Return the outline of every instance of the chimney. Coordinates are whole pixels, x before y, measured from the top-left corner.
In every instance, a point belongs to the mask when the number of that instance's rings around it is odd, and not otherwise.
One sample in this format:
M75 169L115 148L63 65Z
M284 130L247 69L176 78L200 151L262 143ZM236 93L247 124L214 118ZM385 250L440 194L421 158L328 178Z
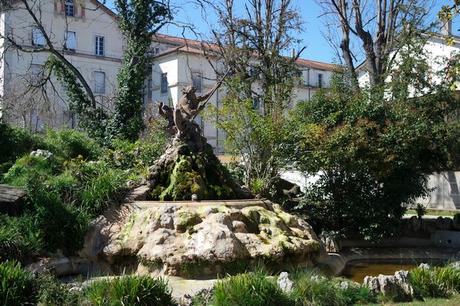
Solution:
M451 36L452 34L452 20L448 20L447 22L442 21L441 33L442 35Z

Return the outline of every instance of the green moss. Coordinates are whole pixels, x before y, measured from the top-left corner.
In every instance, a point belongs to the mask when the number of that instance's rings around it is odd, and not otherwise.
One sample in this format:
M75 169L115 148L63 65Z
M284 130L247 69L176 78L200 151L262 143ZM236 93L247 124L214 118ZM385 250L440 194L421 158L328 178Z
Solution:
M170 182L168 187L160 194L159 199L163 201L164 200L190 200L192 195L193 194L197 194L199 198L204 198L205 186L204 182L202 178L198 172L193 169L193 165L190 157L186 156L180 156L174 167L174 168L170 176Z
M200 217L196 212L192 212L189 210L185 209L181 209L178 213L178 217L179 217L176 227L179 232L183 232L188 231L195 225L201 222L202 221Z
M157 176L157 183L150 192L151 199L158 200L190 200L193 194L196 194L200 200L218 199L236 199L239 191L230 174L215 156L210 146L203 152L193 152L185 144L177 149L178 156L172 166L168 165Z
M137 217L137 215L133 212L126 223L123 227L120 233L119 237L119 241L122 246L126 243L130 235L130 233L133 227Z

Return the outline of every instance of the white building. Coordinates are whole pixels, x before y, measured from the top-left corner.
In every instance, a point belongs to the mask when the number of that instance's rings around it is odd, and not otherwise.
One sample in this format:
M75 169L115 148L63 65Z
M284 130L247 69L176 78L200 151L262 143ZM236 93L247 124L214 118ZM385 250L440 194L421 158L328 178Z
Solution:
M193 40L163 35L159 35L154 39L153 48L157 54L152 70L152 83L151 88L152 92L151 96L153 101L160 101L167 104L176 104L182 94L182 89L191 84L197 88L197 94L203 94L209 90L214 86L217 79L216 73L201 49L201 42ZM336 68L335 65L302 59L297 61L302 74L299 78L299 82L294 90L293 103L309 100L321 87L329 87L333 72ZM223 142L225 137L223 133L211 124L198 119L202 126L204 135L212 146L219 152L223 152ZM221 100L224 94L225 89L218 89L208 102L218 107ZM214 62L213 67L219 66Z
M24 8L19 1L12 1L15 8L1 13L0 18L0 53L0 114L5 120L34 131L39 130L46 126L55 127L68 126L75 127L75 119L69 110L67 98L59 83L53 77L53 85L48 85L44 88L35 88L29 85L38 85L45 75L43 67L50 53L40 51L46 44L44 36L30 15ZM70 62L74 64L92 88L98 102L110 108L110 99L114 96L116 88L116 76L121 64L123 45L122 36L118 28L116 17L110 10L95 0L49 0L47 1L30 1L36 15L41 21L45 30L56 49L60 51ZM4 37L10 37L27 52L18 51Z
M73 128L76 124L74 116L69 110L68 102L64 91L56 80L52 81L54 86L46 85L46 91L35 88L31 90L29 85L36 83L43 75L43 66L49 54L48 52L35 52L45 45L44 37L26 10L21 7L21 1L12 1L18 9L3 12L0 17L0 37L12 36L18 44L30 52L20 52L5 40L0 41L0 89L0 109L5 120L34 131L40 130L46 126L53 127L69 126ZM112 105L111 100L116 94L116 76L120 67L124 42L117 25L117 17L112 11L96 0L44 0L34 7L36 14L43 23L44 29L58 50L77 67L91 87L99 102L109 109ZM200 41L158 34L152 41L152 52L157 55L151 70L151 77L146 81L145 96L145 106L150 109L156 101L176 104L181 95L181 89L193 83L199 91L205 92L213 86L216 79L216 75L202 52ZM320 87L328 87L335 66L330 64L300 59L298 63L303 75L294 93L295 101L308 100ZM224 135L209 123L201 122L205 136L218 151L222 151ZM212 98L210 103L218 106L223 93L221 88Z

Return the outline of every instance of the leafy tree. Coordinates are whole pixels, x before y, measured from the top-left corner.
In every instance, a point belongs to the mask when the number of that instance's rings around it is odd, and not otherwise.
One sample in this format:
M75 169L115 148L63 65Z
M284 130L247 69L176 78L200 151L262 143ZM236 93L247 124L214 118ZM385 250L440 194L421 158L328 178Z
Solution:
M212 31L213 45L203 49L211 59L217 59L216 72L230 68L232 75L226 79L226 96L220 108L213 111L217 126L225 131L227 150L243 158L244 166L244 182L253 192L266 195L278 175L280 168L279 149L282 144L282 129L285 119L282 113L290 103L298 71L296 62L303 49L292 56L283 56L292 50L297 43L294 35L300 31L301 24L298 13L290 0L252 0L244 1L245 10L240 14L237 10L235 1L218 1L196 0L208 9L211 8L219 16L220 24Z
M243 183L250 188L253 193L269 197L274 183L278 177L282 159L281 150L283 146L285 117L281 117L276 120L271 116L263 115L260 110L254 107L254 103L252 99L243 99L237 95L238 89L245 86L239 79L235 78L227 82L227 88L230 88L227 95L222 102L222 107L213 109L217 115L218 121L216 121L217 126L226 132L226 149L242 157L244 164L242 168L243 174Z
M444 82L434 82L435 76L428 73L428 65L420 51L423 41L418 46L402 51L399 65L393 68L391 81L372 89L356 92L349 86L350 81L343 76L337 76L331 91L318 94L310 103L302 103L291 113L292 127L290 145L287 146L287 158L303 171L317 177L316 182L312 183L305 198L300 205L294 208L306 213L317 230L335 231L344 236L358 234L367 239L381 238L395 233L399 222L405 211L404 204L410 204L418 197L428 195L427 176L434 172L458 165L459 132L460 122L452 116L458 111L459 102L449 85L449 79L442 75L438 78ZM381 91L384 97L374 94L375 89Z
M142 117L143 107L143 95L142 90L149 71L148 69L152 62L152 54L149 54L152 36L160 30L171 18L171 14L167 1L141 0L116 0L114 3L119 16L119 26L126 40L127 44L123 57L123 63L118 75L118 95L115 104L115 112L111 121L110 132L110 137L119 137L131 140L136 140L143 127L143 121Z
M460 0L451 0L448 4L443 6L438 14L441 19L443 22L447 22L451 21L454 17L455 15L460 13Z

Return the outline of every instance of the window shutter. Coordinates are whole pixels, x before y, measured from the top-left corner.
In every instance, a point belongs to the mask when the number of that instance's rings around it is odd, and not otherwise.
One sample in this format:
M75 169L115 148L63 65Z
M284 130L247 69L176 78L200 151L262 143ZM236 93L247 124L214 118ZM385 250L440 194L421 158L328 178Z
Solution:
M82 5L80 6L81 10L81 17L84 18L85 16L85 10L84 5Z
M61 12L60 10L61 13L65 13L65 5L64 1L66 0L61 0L60 2L61 8Z

